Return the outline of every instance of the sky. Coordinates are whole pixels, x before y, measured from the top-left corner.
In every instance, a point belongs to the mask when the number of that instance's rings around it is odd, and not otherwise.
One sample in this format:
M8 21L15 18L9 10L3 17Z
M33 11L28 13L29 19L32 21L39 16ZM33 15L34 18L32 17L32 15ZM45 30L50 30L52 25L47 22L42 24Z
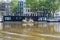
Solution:
M12 0L0 0L1 3L1 1L4 2L10 2Z
M10 2L12 0L0 0L1 3L1 1L4 2ZM25 3L25 0L21 0L19 1L24 1Z

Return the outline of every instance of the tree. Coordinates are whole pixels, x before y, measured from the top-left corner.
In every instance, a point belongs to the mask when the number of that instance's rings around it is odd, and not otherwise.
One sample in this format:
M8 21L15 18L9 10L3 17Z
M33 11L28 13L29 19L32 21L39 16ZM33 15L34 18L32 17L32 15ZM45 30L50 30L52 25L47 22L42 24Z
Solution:
M15 14L18 10L19 12L19 9L18 0L12 0L10 6L11 6L10 9L11 7L11 12Z
M39 4L37 0L26 0L26 7L31 9L32 10L36 11L36 9L38 9Z
M60 0L26 0L26 3L27 7L28 7L33 10L37 10L39 9L42 10L47 9L47 10L52 12L54 14L55 11L59 9L60 5ZM43 9L41 9L41 8L42 8ZM37 11L35 11L35 12L36 12Z
M54 14L51 16L55 17L54 16L55 11L59 9L60 5L59 0L50 0L51 7L50 8L51 14Z

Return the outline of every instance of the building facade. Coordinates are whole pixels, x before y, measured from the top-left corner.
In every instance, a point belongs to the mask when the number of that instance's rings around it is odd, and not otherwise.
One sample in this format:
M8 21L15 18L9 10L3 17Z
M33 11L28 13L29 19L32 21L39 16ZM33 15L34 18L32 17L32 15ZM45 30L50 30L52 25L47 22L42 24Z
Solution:
M4 4L5 2L5 10L7 15L11 15L10 6L10 4L11 0L5 0Z
M24 16L25 13L26 15L26 7L25 0L19 0L18 4L19 6L19 10L18 15L23 16Z
M11 14L10 7L10 3L5 3L5 10L8 16L9 15Z
M23 1L19 1L18 3L19 9L19 13L18 11L19 15L21 15L23 14Z
M0 5L0 21L3 21L3 16L6 15L5 6L5 4L1 2Z
M6 15L5 7L5 3L0 3L0 16Z
M58 11L55 11L54 16L56 18L60 18L60 10L56 10Z

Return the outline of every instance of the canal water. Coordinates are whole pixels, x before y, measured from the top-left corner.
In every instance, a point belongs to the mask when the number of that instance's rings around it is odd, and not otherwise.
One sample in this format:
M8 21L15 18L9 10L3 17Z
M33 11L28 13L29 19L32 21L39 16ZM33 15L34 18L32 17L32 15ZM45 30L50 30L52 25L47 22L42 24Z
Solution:
M0 23L0 40L60 40L60 23L56 22L49 22L51 23L45 22L33 23L33 25L27 25L26 23L16 22L3 22L5 23Z

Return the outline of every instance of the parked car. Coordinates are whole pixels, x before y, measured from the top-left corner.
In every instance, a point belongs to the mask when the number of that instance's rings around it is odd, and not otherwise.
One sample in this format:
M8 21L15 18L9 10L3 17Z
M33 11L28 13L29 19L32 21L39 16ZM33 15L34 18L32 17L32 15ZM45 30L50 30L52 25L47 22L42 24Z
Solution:
M47 22L58 22L60 20L52 18L50 19L51 18L47 19Z
M45 17L40 17L42 18L38 18L38 21L46 21L48 19Z

